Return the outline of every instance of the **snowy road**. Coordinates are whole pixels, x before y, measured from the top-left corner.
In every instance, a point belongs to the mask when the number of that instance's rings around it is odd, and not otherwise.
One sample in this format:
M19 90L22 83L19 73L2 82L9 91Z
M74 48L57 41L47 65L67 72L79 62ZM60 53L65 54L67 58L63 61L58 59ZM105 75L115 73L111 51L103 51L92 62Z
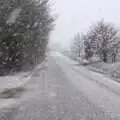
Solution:
M13 110L4 118L8 118L8 120L120 120L120 105L119 84L115 83L111 81L107 81L107 79L100 75L89 71L82 67L75 67L76 65L77 64L68 58L58 53L50 53L52 54L48 57L47 68L45 68L41 73L39 69L32 77L30 81L27 85L28 91L25 92L18 101L19 101L20 104L14 106L11 110Z

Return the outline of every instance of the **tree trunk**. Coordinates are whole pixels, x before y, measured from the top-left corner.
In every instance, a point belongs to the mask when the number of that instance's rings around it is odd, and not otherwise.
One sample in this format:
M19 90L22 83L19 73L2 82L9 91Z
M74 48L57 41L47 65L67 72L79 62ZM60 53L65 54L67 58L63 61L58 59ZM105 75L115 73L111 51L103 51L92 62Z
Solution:
M107 63L108 59L107 61L107 53L105 52L103 52L103 62Z
M79 50L79 54L78 57L82 56L81 55L81 52Z
M112 56L112 63L115 63L116 61L116 56L115 52Z

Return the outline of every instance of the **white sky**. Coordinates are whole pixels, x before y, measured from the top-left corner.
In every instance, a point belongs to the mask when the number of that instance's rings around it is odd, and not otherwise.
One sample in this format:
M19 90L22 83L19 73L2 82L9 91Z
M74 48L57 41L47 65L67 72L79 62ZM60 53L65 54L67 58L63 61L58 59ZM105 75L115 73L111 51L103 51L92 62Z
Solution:
M54 31L51 36L51 42L54 43L59 43L63 46L67 47L69 44L72 37L78 32L83 32L83 33L87 31L90 25L98 20L100 20L104 18L105 21L111 22L118 26L119 28L120 24L120 14L119 16L120 8L120 0L55 0L55 6L54 4L55 12L56 14L57 12L58 18L56 22L56 26Z

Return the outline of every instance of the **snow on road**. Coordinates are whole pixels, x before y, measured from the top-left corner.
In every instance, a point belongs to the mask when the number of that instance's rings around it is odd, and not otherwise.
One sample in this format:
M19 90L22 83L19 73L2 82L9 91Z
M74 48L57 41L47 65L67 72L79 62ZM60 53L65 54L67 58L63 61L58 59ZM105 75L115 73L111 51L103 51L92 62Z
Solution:
M93 74L83 67L77 68L79 67L75 67L76 64L77 63L64 56L59 53L54 53L53 51L48 58L47 67L46 66L42 73L41 70L42 69L38 69L34 74L31 79L26 86L29 90L24 93L19 101L20 105L19 104L15 106L14 110L10 116L10 113L7 117L10 119L11 115L13 120L28 120L32 119L39 120L120 120L120 105L119 103L120 99L119 95L115 93L106 87L101 84L98 84L98 80L96 80ZM93 77L95 80L91 80L93 79ZM15 113L13 112L16 111Z
M64 56L61 54L56 52L51 54L54 58L55 59L57 64L59 65L66 75L69 80L76 86L79 91L82 91L85 95L90 101L106 111L106 112L110 112L113 116L117 116L120 117L120 96L114 92L120 93L120 85L118 83L114 82L108 78L96 73L92 72L88 70L83 67L77 68L75 68L75 65L76 63L65 56ZM99 83L101 84L98 84Z
M20 107L20 113L19 111L19 107L15 109L18 111L18 114L12 114L16 117L15 118L11 120L28 120L32 119L39 120L116 120L113 118L114 119L110 119L111 117L109 113L105 113L104 111L93 104L89 102L89 101L82 93L78 91L74 85L70 82L59 65L56 64L55 57L53 57L49 56L48 63L47 71L45 73L46 77L43 77L41 80L41 75L42 75L40 71L37 72L37 76L33 76L30 82L30 84L35 85L35 89L33 93L35 98L27 100L27 102L23 102L21 106ZM47 86L47 92L43 86ZM35 84L39 85L38 86L37 88ZM41 91L43 91L42 93L41 95ZM29 88L29 83L28 86Z

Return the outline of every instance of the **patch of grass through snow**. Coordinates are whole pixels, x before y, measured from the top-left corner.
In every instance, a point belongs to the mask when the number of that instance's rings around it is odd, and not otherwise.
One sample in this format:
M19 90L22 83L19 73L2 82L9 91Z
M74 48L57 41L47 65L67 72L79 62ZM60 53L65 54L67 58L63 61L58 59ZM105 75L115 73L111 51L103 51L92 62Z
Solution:
M22 93L23 91L24 93L25 89L24 87L18 87L16 88L8 88L4 89L1 93L0 91L0 99L6 99L19 97Z

